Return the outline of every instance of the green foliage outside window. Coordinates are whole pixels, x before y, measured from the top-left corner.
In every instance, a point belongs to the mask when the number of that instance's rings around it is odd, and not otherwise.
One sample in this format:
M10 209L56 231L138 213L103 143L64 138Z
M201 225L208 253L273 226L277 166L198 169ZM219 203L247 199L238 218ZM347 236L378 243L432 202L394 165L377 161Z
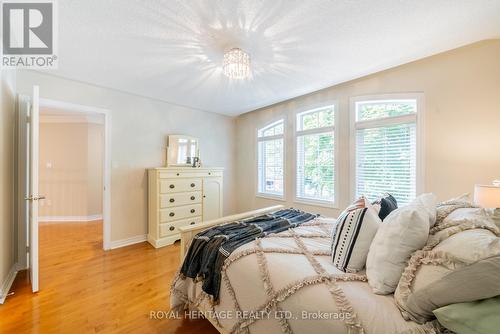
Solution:
M297 147L298 151L298 185L297 193L299 197L332 201L334 200L334 138L333 131L327 131L323 133L303 134L298 136ZM329 127L334 127L334 111L333 107L329 107L304 113L298 115L298 131L304 131Z
M385 101L381 102L361 102L357 104L357 115L358 120L370 120L389 117L399 116L411 114L416 112L416 102L412 101L396 101L388 102Z

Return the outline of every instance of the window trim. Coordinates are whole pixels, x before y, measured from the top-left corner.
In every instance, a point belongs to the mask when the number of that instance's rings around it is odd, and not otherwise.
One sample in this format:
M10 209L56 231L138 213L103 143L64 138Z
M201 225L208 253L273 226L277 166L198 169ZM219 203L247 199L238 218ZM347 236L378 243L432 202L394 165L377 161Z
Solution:
M282 115L257 127L254 133L255 137L254 139L255 147L255 158L254 162L256 179L254 181L255 193L255 197L271 200L285 201L286 195L286 180L287 175L286 170L286 145L287 123L286 115ZM259 144L261 141L274 140L277 139L283 139L283 191L282 195L275 194L263 192L259 192ZM267 136L259 137L259 131L266 128L271 126L280 122L281 120L283 123L283 133L280 135Z
M294 156L293 171L294 178L292 183L293 195L293 203L307 205L323 207L334 209L339 209L339 192L338 194L339 186L339 134L339 107L338 100L327 100L301 108L295 111L293 119L293 152ZM334 131L334 201L298 197L297 194L297 142L298 136L328 132L329 131ZM317 129L298 130L298 122L297 118L300 113L316 111L333 106L334 110L334 125Z
M350 193L349 195L350 201L354 201L356 196L356 130L404 123L406 121L410 121L415 120L416 128L416 196L425 192L425 154L424 156L425 136L424 128L425 120L425 103L424 94L419 92L409 92L407 93L399 93L383 94L360 96L351 97L349 105L349 120L350 124L349 137L349 173ZM410 114L398 116L388 117L372 120L356 121L357 116L356 111L356 102L372 102L385 101L388 100L416 100L417 112L414 114Z

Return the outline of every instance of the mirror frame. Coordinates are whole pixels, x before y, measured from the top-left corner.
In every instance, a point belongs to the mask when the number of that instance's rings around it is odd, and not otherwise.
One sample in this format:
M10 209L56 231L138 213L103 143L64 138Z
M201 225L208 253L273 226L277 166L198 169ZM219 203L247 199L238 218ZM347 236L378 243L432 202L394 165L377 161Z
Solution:
M185 164L177 163L178 162L171 163L172 158L175 156L172 152L171 144L173 140L178 141L178 139L181 139L196 140L197 144L196 145L196 152L199 156L199 139L196 137L185 135L168 135L167 138L167 149L166 166L169 167L192 167L192 164L184 163Z

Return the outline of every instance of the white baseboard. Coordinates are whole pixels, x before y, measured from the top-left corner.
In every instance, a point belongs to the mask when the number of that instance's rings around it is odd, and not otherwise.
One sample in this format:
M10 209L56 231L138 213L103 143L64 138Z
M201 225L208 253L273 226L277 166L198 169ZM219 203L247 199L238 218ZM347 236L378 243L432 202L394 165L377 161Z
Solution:
M113 241L110 242L110 249L114 249L123 247L131 245L142 242L147 241L147 236L145 233L144 235L140 235L124 239L117 240Z
M7 276L2 283L0 287L0 304L4 303L9 291L11 286L15 279L16 275L19 270L17 263L12 266Z
M86 222L91 221L102 220L104 215L100 214L99 215L79 216L43 216L39 217L39 221L40 223L53 222Z

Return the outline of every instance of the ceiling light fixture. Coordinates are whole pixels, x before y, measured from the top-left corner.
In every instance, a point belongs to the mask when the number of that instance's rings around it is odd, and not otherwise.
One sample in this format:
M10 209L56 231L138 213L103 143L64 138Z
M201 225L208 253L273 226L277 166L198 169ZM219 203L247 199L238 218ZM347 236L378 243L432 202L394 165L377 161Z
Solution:
M238 48L233 48L228 51L224 53L223 62L223 73L228 77L232 79L244 79L250 75L250 58L249 54Z

